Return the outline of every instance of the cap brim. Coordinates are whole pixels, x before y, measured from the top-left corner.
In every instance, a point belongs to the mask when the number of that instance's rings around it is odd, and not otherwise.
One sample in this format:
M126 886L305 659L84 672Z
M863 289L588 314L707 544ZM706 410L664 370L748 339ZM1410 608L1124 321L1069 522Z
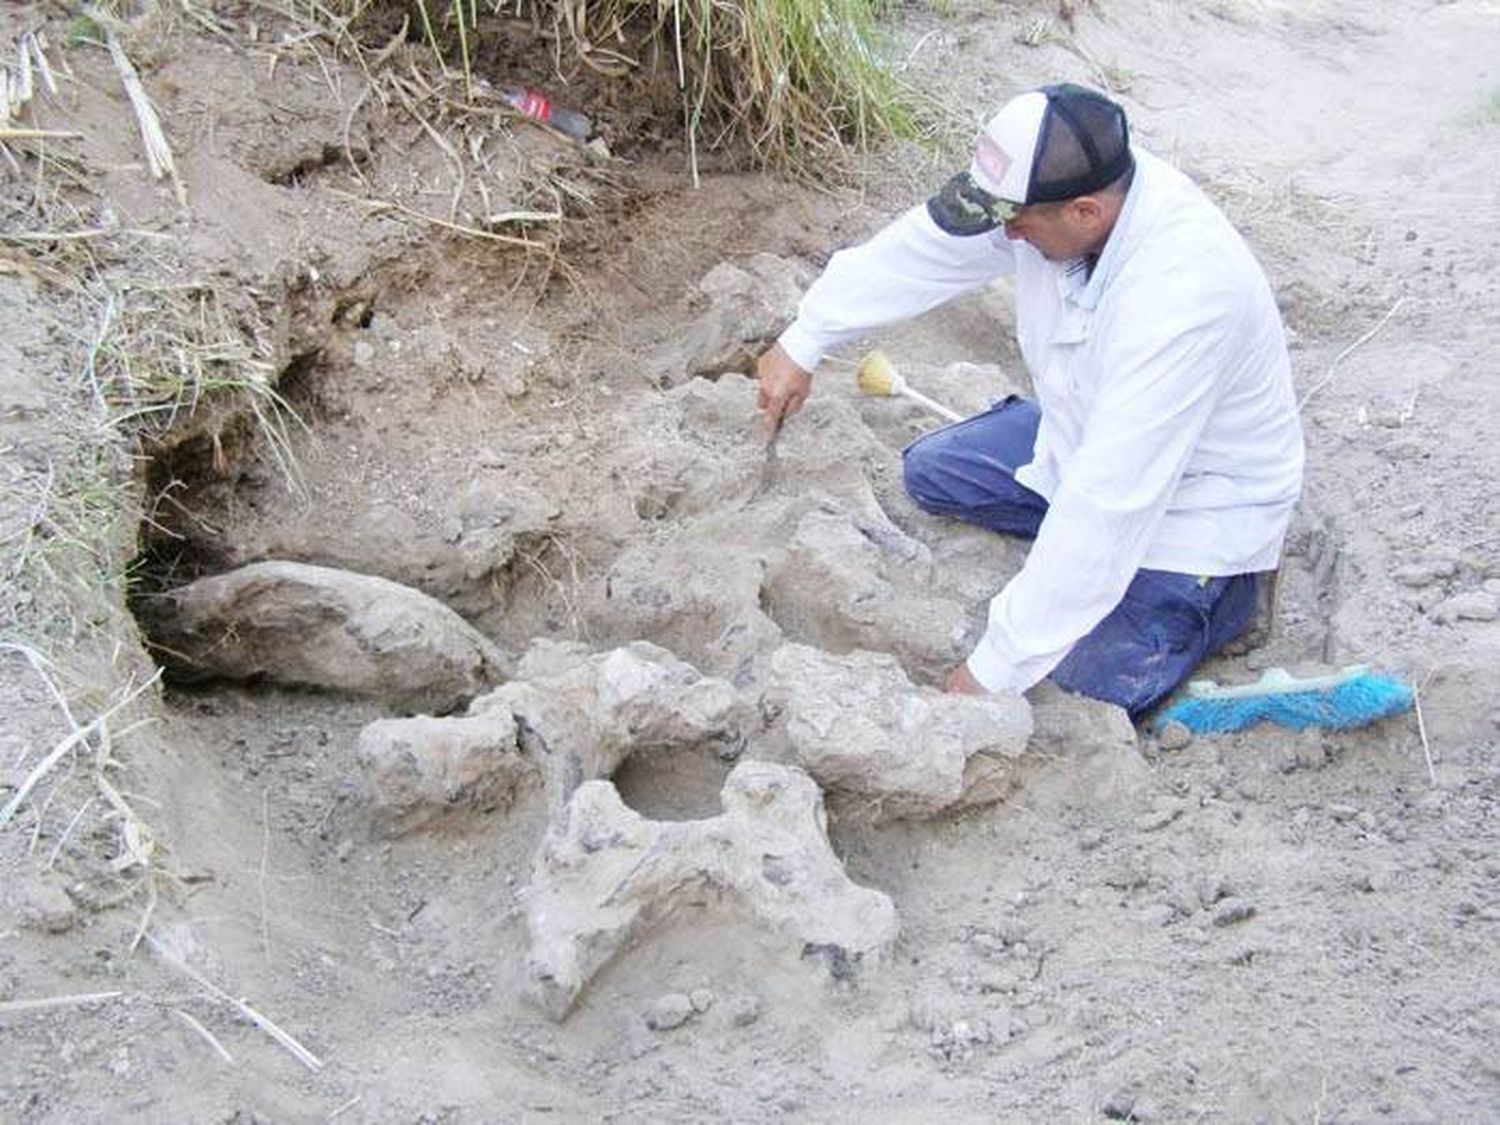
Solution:
M940 191L927 200L927 211L939 228L952 235L963 237L973 236L994 230L1014 215L1019 205L983 190L970 172L966 171L953 176Z

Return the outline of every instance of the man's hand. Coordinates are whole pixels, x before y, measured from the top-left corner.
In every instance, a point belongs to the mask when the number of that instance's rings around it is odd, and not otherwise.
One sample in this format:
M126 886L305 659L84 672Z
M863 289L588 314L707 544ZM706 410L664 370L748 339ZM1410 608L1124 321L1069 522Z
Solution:
M767 441L774 439L784 421L800 409L810 393L812 378L811 374L797 364L779 344L775 344L758 358L755 372L758 383L758 406L762 413L762 427Z
M953 694L980 695L987 694L986 690L973 676L969 670L966 663L959 663L947 676L943 685L943 692Z

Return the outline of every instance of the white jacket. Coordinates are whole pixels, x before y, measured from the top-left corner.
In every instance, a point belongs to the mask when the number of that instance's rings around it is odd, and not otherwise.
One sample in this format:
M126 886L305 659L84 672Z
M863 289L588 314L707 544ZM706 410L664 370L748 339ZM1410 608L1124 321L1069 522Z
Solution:
M1017 471L1017 480L1046 498L1050 506L1022 570L992 599L986 631L967 664L987 690L1024 690L1040 680L1117 605L1139 567L1199 575L1226 576L1275 568L1301 483L1303 444L1282 324L1265 276L1245 244L1219 210L1180 172L1137 148L1137 171L1117 222L1090 276L1079 263L1051 263L1026 242L1008 240L1002 230L968 238L948 235L918 205L861 245L836 253L779 342L797 363L811 371L829 348L877 326L912 316L1009 273L1014 275L1018 340L1042 410L1034 460Z

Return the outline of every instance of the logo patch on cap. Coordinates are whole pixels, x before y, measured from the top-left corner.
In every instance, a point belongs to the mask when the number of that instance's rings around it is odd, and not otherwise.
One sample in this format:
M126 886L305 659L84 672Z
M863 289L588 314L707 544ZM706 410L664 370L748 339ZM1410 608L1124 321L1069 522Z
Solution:
M997 187L1002 184L1011 164L1011 159L988 134L981 134L976 145L974 160L980 171Z
M953 176L942 189L927 201L928 213L939 228L952 235L966 237L981 234L993 230L1011 218L1017 212L1017 205L990 194L980 187L968 171Z

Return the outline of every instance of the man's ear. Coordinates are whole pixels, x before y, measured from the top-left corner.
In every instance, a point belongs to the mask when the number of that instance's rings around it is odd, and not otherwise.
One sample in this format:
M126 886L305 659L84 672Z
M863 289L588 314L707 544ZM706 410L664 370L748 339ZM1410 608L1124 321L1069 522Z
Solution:
M1096 225L1103 219L1105 212L1102 201L1098 197L1091 195L1086 195L1072 199L1071 204L1076 218L1088 225Z

